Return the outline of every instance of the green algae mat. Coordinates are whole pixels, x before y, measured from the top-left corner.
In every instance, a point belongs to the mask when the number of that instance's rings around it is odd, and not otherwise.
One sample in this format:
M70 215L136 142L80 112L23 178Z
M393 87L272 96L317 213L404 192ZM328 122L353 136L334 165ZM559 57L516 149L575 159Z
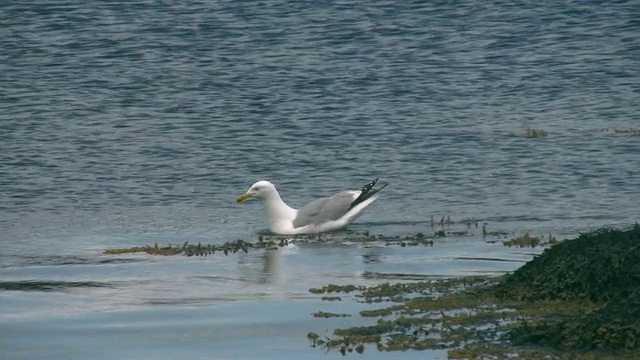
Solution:
M449 349L449 357L453 359L492 359L515 358L538 359L640 359L640 225L627 229L602 229L557 243L513 273L502 277L471 277L435 281L388 283L372 287L328 285L319 289L310 289L311 293L338 295L351 292L359 302L382 304L378 310L363 310L357 315L373 319L371 325L336 329L330 337L310 332L307 336L312 346L337 351L343 355L350 353L365 353L369 347L381 351L395 351L431 349Z

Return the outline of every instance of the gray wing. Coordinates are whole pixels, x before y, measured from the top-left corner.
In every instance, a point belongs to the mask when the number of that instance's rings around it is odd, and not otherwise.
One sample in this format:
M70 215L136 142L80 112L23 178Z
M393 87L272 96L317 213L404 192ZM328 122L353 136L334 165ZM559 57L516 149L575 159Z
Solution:
M351 191L344 191L329 197L322 198L315 200L298 210L297 216L293 221L293 227L300 227L313 224L316 225L329 221L339 219L349 211L351 204L354 200L354 193Z

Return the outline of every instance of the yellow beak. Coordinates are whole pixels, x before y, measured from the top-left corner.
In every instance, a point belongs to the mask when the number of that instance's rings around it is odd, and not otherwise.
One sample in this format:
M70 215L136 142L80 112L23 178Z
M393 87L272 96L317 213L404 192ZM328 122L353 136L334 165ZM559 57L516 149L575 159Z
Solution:
M252 196L252 194L250 193L243 193L236 198L236 202L240 202Z

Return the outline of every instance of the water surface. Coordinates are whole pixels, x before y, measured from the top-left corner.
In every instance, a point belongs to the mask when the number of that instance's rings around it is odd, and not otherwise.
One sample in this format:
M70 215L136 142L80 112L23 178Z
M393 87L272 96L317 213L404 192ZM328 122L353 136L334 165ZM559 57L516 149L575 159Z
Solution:
M6 359L163 358L327 358L323 351L309 348L305 334L363 322L358 316L345 319L313 319L310 314L318 310L355 313L364 306L349 300L326 304L307 289L329 283L373 284L393 279L393 274L416 274L434 277L502 273L513 270L542 250L502 247L499 236L482 237L482 223L490 231L567 236L599 226L637 222L640 199L640 138L613 133L612 129L640 127L640 47L636 4L630 0L604 4L593 1L540 4L531 1L488 4L480 2L267 2L216 1L176 4L169 2L3 2L0 6L0 277L0 282L33 281L76 284L24 291L0 290L0 349ZM218 243L239 238L253 240L266 229L258 202L234 203L233 199L255 181L267 178L293 207L346 188L358 188L377 177L391 185L351 230L390 235L433 234L429 218L478 219L466 235L436 239L434 247L406 248L379 244L345 243L302 244L285 249L208 257L104 256L102 249L147 244ZM444 352L406 352L393 357L445 358ZM547 138L523 138L525 128L546 129ZM365 350L368 358L388 357L372 349ZM449 230L465 230L455 223Z

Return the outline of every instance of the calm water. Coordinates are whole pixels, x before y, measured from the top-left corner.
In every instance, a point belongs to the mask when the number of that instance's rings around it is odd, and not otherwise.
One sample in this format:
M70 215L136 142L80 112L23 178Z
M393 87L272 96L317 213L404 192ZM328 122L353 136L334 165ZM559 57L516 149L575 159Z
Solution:
M485 240L474 226L467 235L437 240L433 247L416 249L347 243L302 245L276 251L202 258L100 255L102 249L151 243L222 242L237 238L252 240L266 228L258 202L234 203L233 198L258 179L272 180L288 203L299 207L314 198L347 188L358 188L376 177L391 184L352 229L380 234L432 233L429 217L476 218L494 231L568 236L597 226L637 222L640 197L640 137L615 135L611 129L640 128L640 9L635 1L526 2L350 2L216 1L179 3L158 1L121 2L51 2L7 1L0 9L0 280L92 281L104 287L65 287L51 291L0 291L0 351L3 359L320 358L339 356L308 348L305 333L366 322L358 317L334 320L314 319L309 314L317 310L356 313L364 306L349 300L327 305L306 290L329 283L371 284L388 280L388 273L439 276L512 271L540 250L510 249ZM401 358L446 358L443 352L406 352ZM523 138L526 127L548 130L547 138ZM368 348L366 358L388 357Z

